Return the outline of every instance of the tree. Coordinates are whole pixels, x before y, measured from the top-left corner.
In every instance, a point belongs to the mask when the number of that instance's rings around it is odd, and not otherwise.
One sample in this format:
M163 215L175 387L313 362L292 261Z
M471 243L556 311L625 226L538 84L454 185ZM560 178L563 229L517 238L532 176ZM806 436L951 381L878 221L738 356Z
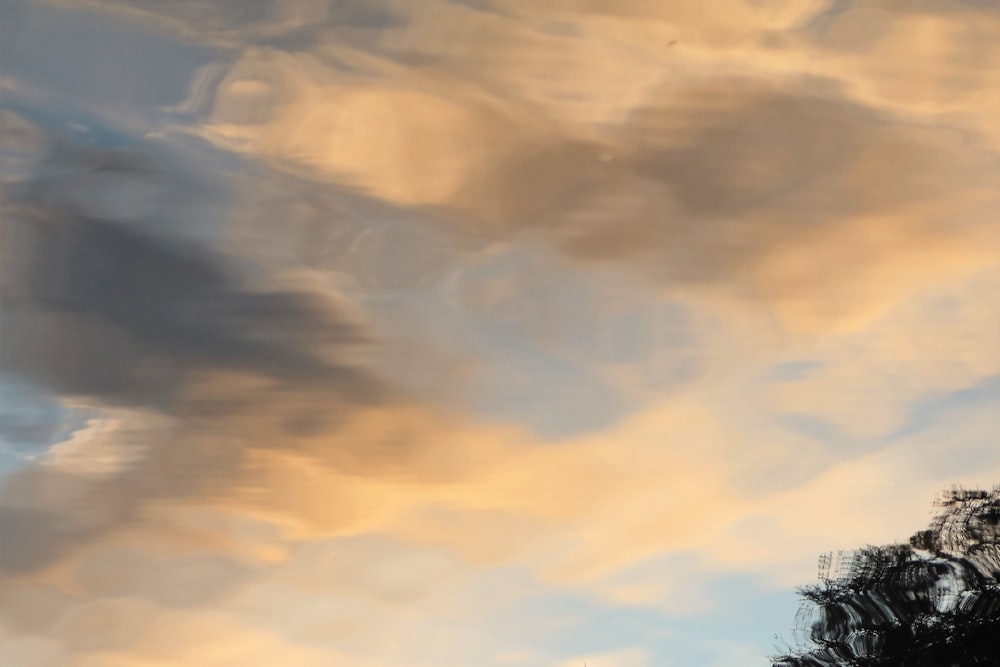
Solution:
M849 555L831 576L831 555L820 559L821 567L826 573L819 584L799 589L804 604L798 620L806 627L812 646L798 652L773 658L773 667L963 667L1000 665L1000 488L991 491L956 489L942 495L938 502L939 512L928 529L915 534L907 544L865 547Z

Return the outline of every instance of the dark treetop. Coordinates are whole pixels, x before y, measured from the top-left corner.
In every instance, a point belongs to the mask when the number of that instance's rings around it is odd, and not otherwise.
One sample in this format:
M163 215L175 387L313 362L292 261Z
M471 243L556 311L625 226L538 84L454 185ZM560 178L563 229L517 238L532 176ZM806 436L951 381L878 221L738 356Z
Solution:
M940 511L929 528L914 535L907 544L865 547L851 554L833 575L824 576L819 584L799 590L805 603L798 619L810 638L810 645L799 652L773 658L774 667L891 666L902 667L1000 666L1000 491L956 490L945 493L938 502ZM830 556L820 560L829 573Z

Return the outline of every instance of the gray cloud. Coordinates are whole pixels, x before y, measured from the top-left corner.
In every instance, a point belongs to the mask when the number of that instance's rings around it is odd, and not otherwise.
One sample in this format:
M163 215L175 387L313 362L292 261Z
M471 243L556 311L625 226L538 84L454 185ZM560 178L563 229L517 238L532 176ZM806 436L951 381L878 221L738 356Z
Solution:
M80 395L170 411L178 391L191 375L204 370L229 369L271 379L341 387L345 396L375 396L377 383L343 361L354 347L369 342L365 332L316 298L296 292L245 287L227 266L224 258L200 247L153 234L137 226L92 217L54 199L48 192L29 192L6 203L3 311L7 314L0 323L0 363L5 370L51 388L63 395ZM136 170L139 165L124 165L124 170Z
M242 275L240 260L172 234L163 219L130 221L100 218L68 193L76 181L103 170L112 194L116 174L130 185L172 173L151 147L111 150L79 147L74 161L58 151L42 162L42 172L26 183L8 187L4 204L0 349L0 371L62 397L82 397L99 406L126 408L131 431L106 434L121 451L122 465L111 474L97 475L38 465L5 476L0 495L0 572L13 576L41 569L98 537L138 521L150 500L207 496L253 483L246 457L250 448L295 449L304 440L336 432L345 408L392 404L400 394L364 368L355 354L373 342L365 330L317 294L276 288ZM338 460L334 453L311 452L329 465ZM344 461L365 459L361 449L342 455Z
M13 573L29 571L49 564L55 554L60 554L77 543L82 538L91 536L94 531L73 526L69 520L60 512L48 512L25 508L3 507L0 510L0 535L6 536L0 541L0 572Z
M120 499L119 494L107 493L102 484L80 476L42 467L30 467L6 477L0 491L0 567L0 573L8 574L31 571L44 566L80 542L126 520L136 509L133 505L114 502Z

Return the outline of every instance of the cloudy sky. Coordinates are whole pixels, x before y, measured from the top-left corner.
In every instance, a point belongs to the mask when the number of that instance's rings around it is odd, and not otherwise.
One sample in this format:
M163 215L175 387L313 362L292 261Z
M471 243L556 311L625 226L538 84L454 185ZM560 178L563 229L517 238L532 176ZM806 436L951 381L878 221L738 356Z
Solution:
M3 200L0 356L0 664L23 667L310 666L391 667L762 667L794 639L795 586L813 582L821 552L900 540L926 525L936 492L953 484L1000 483L1000 9L983 0L546 0L1 0L0 58Z

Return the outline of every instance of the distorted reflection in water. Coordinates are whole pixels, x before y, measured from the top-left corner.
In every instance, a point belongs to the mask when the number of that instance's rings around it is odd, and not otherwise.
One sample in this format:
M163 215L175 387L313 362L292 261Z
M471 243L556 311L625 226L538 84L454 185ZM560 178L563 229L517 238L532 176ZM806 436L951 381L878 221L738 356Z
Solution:
M930 529L916 533L907 544L864 548L846 557L831 574L832 555L821 561L826 571L822 584L804 589L801 595L819 612L808 631L813 650L778 658L775 664L784 667L859 665L937 666L942 665L967 666L996 664L1000 650L1000 492L954 490L940 499L940 511Z
M989 488L1000 479L1000 230L996 184L1000 171L1000 13L992 5L961 0L732 2L356 0L0 0L0 300L0 665L570 666L759 665L790 651L782 665L992 664L996 617L993 546L993 495L958 491L927 533L926 503L944 487ZM809 584L814 554L866 545L840 573L805 591L820 615L800 617L803 645L785 647L800 585Z

